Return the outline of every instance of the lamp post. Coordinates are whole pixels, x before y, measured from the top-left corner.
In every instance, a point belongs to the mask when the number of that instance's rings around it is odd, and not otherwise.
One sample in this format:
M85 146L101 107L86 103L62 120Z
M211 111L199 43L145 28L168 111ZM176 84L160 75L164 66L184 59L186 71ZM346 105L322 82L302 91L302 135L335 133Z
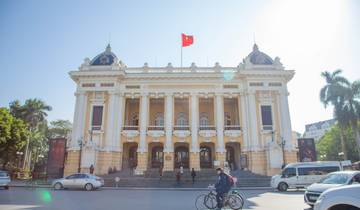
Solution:
M282 151L282 157L283 161L282 168L284 168L286 163L285 156L285 147L286 143L284 139L282 138L284 137L280 137L281 139L281 141L277 144L281 147ZM272 142L274 142L274 136L275 132L273 129L271 132L272 138Z
M78 169L78 173L82 172L81 171L81 162L82 152L83 142L81 137L78 141L78 144L80 148L79 151L79 160Z

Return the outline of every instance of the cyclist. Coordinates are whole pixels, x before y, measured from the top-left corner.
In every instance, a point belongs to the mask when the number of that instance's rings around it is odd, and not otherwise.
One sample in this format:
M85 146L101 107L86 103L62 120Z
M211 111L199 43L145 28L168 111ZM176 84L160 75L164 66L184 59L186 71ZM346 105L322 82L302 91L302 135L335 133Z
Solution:
M230 190L234 183L231 177L225 173L224 172L222 168L217 168L216 171L218 175L218 179L215 185L216 195L217 205L218 209L221 209L223 206L223 201L225 196Z

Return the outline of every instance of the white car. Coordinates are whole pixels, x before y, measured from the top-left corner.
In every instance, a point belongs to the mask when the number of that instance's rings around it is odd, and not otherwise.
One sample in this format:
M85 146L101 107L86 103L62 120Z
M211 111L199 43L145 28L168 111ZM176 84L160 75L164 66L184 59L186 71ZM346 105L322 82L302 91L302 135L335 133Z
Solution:
M321 194L322 193L327 190L333 188L341 187L342 186L356 184L356 185L360 183L360 171L337 171L339 172L334 172L329 174L319 182L311 185L307 188L305 192L304 197L305 202L311 206L313 206Z
M58 179L53 181L52 186L53 186L55 190L65 189L76 188L84 189L88 191L99 188L103 186L104 186L104 180L101 178L91 174L83 173L77 173L68 176L64 178Z
M314 210L359 210L360 208L360 185L352 185L348 186L345 186L328 190L321 194L316 203L315 202Z
M0 171L0 187L4 187L5 189L9 189L9 184L11 181L11 180L8 173L5 171Z

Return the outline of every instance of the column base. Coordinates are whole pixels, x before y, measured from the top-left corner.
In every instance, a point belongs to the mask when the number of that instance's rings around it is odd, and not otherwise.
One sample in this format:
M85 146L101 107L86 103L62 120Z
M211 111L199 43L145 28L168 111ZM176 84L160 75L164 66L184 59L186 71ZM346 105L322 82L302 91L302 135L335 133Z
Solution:
M216 152L215 155L215 160L219 162L217 163L220 165L215 165L214 163L214 167L217 168L219 167L224 168L224 163L226 160L226 153L224 152Z
M163 171L173 171L174 169L174 153L172 152L167 152L169 153L164 153L164 160Z
M267 175L267 169L268 167L266 153L265 151L250 151L252 152L248 152L249 164L249 170L254 173L263 175Z
M193 170L200 171L200 153L198 152L190 152L190 171L193 167L195 169Z
M285 162L286 164L298 162L298 156L297 151L293 150L294 151L285 151Z
M67 156L66 161L64 167L64 176L67 176L71 174L76 173L78 172L79 162L79 154L80 154L79 150L72 150L67 152Z
M147 169L148 157L146 152L138 152L137 159L137 166L135 170L135 174L137 175L141 175L144 174L144 173Z

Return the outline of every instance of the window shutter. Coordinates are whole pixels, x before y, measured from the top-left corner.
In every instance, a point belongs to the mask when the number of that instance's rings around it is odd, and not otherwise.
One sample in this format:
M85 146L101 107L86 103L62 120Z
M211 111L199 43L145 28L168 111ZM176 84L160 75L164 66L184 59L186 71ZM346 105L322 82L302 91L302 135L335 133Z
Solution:
M92 126L93 130L99 130L101 129L102 121L103 110L103 106L94 106L93 109L92 122Z

